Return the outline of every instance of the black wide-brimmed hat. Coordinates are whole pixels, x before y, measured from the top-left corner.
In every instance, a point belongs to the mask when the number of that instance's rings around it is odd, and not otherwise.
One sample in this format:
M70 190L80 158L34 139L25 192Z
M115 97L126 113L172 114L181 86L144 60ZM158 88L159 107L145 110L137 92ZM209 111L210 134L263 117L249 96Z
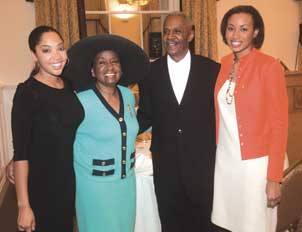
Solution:
M115 35L102 34L102 35L93 36L82 39L71 46L68 52L69 61L64 70L63 77L71 82L74 90L79 91L89 88L94 83L94 79L91 75L91 70L94 57L96 56L98 52L106 50L114 50L119 56L122 69L122 75L118 84L126 86L135 83L139 83L147 74L149 70L149 59L143 50L137 45L128 39Z

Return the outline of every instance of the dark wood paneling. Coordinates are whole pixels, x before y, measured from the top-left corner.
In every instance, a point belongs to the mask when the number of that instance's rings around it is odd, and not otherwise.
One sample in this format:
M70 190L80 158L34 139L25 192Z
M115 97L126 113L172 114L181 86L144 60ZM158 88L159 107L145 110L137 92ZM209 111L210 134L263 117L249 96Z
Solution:
M78 13L79 19L79 35L80 39L85 38L87 35L86 21L85 8L85 4L84 0L77 0Z
M298 160L302 159L302 141L301 143L302 135L302 72L287 72L286 77L287 89L289 101L289 118L288 143L287 150L290 164Z

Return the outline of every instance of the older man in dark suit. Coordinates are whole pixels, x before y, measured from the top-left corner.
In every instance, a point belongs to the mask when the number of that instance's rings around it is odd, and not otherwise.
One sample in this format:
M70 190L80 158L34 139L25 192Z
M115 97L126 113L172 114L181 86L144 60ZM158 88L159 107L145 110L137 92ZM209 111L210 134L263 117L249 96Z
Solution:
M215 138L214 102L213 95L216 78L220 65L207 58L191 54L189 50L189 43L194 37L193 24L184 14L175 12L167 16L164 22L163 35L163 40L168 54L160 58L151 64L151 73L140 86L140 101L138 113L138 117L142 131L152 125L152 141L151 148L153 159L155 189L163 232L208 232L213 230L210 220L212 205L214 168L216 143Z

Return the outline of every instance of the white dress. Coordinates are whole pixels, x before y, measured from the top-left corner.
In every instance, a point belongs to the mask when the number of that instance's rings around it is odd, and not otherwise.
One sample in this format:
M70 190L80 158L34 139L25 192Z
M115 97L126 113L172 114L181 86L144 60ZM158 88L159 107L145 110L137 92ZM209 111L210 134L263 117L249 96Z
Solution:
M212 222L217 225L233 232L274 232L276 227L277 208L267 208L266 191L268 157L266 156L254 159L242 160L241 155L235 107L235 98L231 104L227 104L226 99L226 91L229 84L229 80L227 80L222 87L218 94L219 118L220 116L219 129L219 135L216 155L214 193L214 198L212 216ZM235 89L235 83L232 83L231 90Z

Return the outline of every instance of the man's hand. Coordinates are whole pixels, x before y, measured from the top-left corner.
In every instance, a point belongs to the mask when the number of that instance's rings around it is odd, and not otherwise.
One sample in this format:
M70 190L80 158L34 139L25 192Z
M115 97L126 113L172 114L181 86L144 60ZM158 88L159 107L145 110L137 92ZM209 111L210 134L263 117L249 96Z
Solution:
M273 208L279 204L281 199L281 186L279 182L269 181L268 179L266 187L267 201L267 207Z

